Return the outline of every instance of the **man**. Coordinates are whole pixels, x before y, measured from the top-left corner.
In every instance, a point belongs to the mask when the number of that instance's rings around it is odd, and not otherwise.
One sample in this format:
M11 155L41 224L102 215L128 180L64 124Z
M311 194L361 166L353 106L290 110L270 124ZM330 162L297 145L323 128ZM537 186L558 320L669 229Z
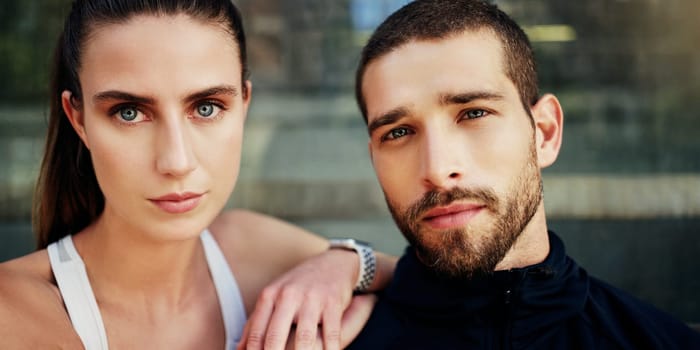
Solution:
M576 348L591 349L620 348L700 348L700 336L679 321L594 278L567 256L561 240L547 228L540 170L556 161L562 139L563 113L556 97L548 94L539 97L533 53L525 33L509 17L494 6L477 0L418 0L402 8L380 25L364 49L357 74L356 94L370 134L369 152L393 218L411 245L400 260L393 283L385 291L361 335L352 343L352 349Z

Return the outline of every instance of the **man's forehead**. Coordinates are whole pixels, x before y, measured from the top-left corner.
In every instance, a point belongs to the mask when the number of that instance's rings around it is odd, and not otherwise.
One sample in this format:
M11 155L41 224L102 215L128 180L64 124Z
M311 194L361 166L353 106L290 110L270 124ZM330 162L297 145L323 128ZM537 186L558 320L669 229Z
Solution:
M386 61L399 62L409 60L413 57L418 55L422 56L441 55L449 51L456 51L462 48L470 47L479 50L474 52L474 55L488 51L499 61L503 61L503 48L502 41L495 31L489 28L481 28L479 29L468 29L463 31L450 34L437 38L413 38L393 48L373 59L367 64L364 75L374 66L381 65L382 61Z
M459 94L472 91L487 91L498 93L510 80L506 75L503 60L503 51L500 39L490 29L489 30L467 31L439 39L413 40L402 45L368 64L362 82L362 90L369 119L390 109L401 107L410 102L411 93L422 92L420 98L430 98L438 103L444 95ZM399 106L395 104L402 101Z

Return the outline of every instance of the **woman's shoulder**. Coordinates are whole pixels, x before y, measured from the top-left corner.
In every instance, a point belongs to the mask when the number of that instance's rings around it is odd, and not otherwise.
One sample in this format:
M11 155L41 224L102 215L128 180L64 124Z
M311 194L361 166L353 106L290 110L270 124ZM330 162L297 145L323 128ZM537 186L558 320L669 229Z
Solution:
M5 312L10 309L38 307L48 303L61 302L60 293L55 283L46 250L41 250L0 264L0 305L5 306L0 309L0 313Z
M223 212L213 221L209 228L219 245L238 282L248 312L251 312L258 294L265 286L303 260L326 249L327 241L299 227L267 215L246 210L235 209Z
M44 249L19 258L5 262L0 264L0 339L3 339L3 346L10 348L35 348L47 346L63 348L67 348L81 344L74 331L63 305L60 293L54 281L49 262L48 255Z
M214 228L214 231L225 234L229 234L233 231L247 230L245 231L253 230L263 232L267 230L265 228L285 226L290 224L274 217L261 213L245 209L231 209L222 212L215 218L210 227L210 228Z
M53 279L47 251L45 250L40 250L0 264L0 278L4 281L8 280L17 283L22 287L45 284L51 284ZM16 286L9 286L5 282L0 285L0 292Z
M236 209L223 212L210 224L210 230L226 254L231 250L235 253L255 259L261 257L254 253L263 250L272 250L271 253L288 250L305 257L323 250L327 247L326 240L300 227L268 215L248 210ZM264 258L270 259L269 255Z
M248 231L252 229L255 230L258 225L268 223L272 218L263 214L243 209L234 209L221 212L209 226L210 231L214 234L217 239L224 239L226 240L243 237L237 237L237 233Z

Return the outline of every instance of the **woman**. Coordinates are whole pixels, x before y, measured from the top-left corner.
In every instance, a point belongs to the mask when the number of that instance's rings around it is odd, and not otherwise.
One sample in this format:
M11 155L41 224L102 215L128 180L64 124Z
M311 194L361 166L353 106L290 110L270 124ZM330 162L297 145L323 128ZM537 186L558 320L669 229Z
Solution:
M337 348L341 337L346 344L350 335L340 332L341 311L349 304L358 269L357 256L343 251L327 251L327 241L271 218L248 212L220 213L234 187L239 168L242 131L251 94L251 84L247 79L245 39L239 13L229 0L208 1L176 0L76 0L58 43L55 58L48 137L35 200L35 223L40 251L0 265L0 339L3 348L109 348L196 349L234 348L241 337L246 315L251 315L247 347L283 348L291 323L296 323L295 345L304 349L315 345L317 323L322 323L325 348ZM393 259L381 258L374 287L385 283L393 267ZM355 324L369 311L366 303L354 303ZM283 276L301 261L312 258Z

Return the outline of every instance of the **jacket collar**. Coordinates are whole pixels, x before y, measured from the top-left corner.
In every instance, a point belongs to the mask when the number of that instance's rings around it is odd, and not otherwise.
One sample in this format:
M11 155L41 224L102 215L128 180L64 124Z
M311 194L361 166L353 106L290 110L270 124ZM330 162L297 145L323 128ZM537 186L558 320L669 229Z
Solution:
M544 262L526 267L503 271L497 271L489 275L476 277L469 279L449 279L437 275L417 259L414 249L408 247L404 256L400 259L392 283L385 292L386 299L399 313L433 323L483 325L508 322L512 326L513 335L530 333L537 329L542 328L570 317L583 309L588 291L588 276L575 262L566 255L564 244L553 232L549 232L550 251Z

